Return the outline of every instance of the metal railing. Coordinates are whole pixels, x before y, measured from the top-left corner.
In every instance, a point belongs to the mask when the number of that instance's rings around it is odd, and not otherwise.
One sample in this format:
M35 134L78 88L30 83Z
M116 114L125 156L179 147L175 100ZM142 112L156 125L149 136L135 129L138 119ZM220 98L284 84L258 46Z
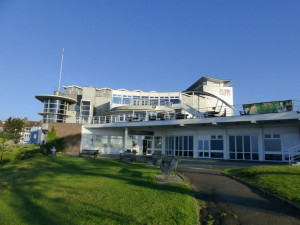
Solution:
M243 105L233 105L234 109L227 107L223 105L221 106L201 108L195 109L187 105L179 104L180 109L175 109L175 111L179 110L179 112L171 114L164 112L150 111L122 114L111 115L103 116L96 116L92 118L86 117L80 117L76 118L76 123L87 124L100 124L115 123L134 122L157 121L169 120L184 119L206 118L213 117L221 117L240 116L244 116L249 115L249 111L243 109ZM293 111L300 112L300 101L293 100Z
M295 160L300 159L300 145L296 145L298 146L295 146L287 150L289 157L289 164L293 164L291 163L295 162Z

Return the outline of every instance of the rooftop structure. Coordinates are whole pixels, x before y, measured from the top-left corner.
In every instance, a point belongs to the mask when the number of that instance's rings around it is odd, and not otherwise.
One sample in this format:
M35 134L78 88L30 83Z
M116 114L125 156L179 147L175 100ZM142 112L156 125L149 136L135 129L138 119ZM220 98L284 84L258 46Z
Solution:
M105 117L110 122L124 122L136 120L141 121L147 121L157 119L163 120L164 119L193 118L204 117L209 111L213 111L211 115L220 116L231 115L233 107L232 86L224 86L231 80L221 80L213 78L203 77L184 92L158 92L154 91L146 92L139 90L130 91L125 89L114 90L109 88L81 87L75 85L69 86L64 86L65 93L61 93L55 92L54 95L37 95L36 98L44 103L44 111L38 114L43 115L43 124L47 124L50 122L75 123L100 123Z

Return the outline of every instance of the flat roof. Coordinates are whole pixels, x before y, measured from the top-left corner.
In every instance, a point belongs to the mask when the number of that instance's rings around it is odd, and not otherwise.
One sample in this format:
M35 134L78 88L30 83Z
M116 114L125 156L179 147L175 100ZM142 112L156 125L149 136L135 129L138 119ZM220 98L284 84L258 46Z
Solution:
M77 100L76 100L72 98L58 95L36 95L35 98L42 102L44 102L44 100L49 99L62 100L73 103L77 103Z

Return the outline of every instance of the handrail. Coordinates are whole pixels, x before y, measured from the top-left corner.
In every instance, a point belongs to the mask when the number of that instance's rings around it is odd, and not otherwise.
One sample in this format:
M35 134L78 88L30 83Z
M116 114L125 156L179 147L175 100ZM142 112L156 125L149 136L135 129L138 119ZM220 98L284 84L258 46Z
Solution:
M233 105L235 110L229 108L229 107L222 105L217 105L214 107L203 107L197 109L182 103L177 104L178 109L181 109L181 112L169 114L168 112L162 113L163 112L158 113L155 109L152 111L139 112L137 111L133 113L123 113L113 115L101 116L96 116L92 118L86 117L76 117L76 123L87 124L101 124L108 123L131 122L140 122L158 120L188 119L202 118L213 117L220 117L227 116L225 117L236 116L242 116L249 115L249 111L246 112L243 108L243 105ZM300 104L298 105L294 103L293 106L293 112L296 108L300 110ZM177 110L175 107L175 111Z
M300 145L296 145L296 146L289 148L287 151L289 155L289 164L293 163L295 159L296 159L300 158Z

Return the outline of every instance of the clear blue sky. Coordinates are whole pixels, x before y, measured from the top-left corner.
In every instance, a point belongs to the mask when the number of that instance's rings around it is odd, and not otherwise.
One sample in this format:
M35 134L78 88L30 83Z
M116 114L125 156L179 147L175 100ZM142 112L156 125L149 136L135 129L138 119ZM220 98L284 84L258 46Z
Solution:
M238 104L290 99L300 99L300 0L253 0L249 1L235 0L204 0L85 0L53 0L49 1L31 0L0 0L0 76L1 80L0 95L0 120L5 120L10 116L39 120L43 118L37 114L42 111L44 105L33 97L38 94L52 94L58 86L61 52L65 48L62 78L62 85L94 86L98 88L107 87L115 89L124 88L129 90L140 89L146 91L183 91L202 76L209 76L222 79L231 79L234 86L234 103Z

